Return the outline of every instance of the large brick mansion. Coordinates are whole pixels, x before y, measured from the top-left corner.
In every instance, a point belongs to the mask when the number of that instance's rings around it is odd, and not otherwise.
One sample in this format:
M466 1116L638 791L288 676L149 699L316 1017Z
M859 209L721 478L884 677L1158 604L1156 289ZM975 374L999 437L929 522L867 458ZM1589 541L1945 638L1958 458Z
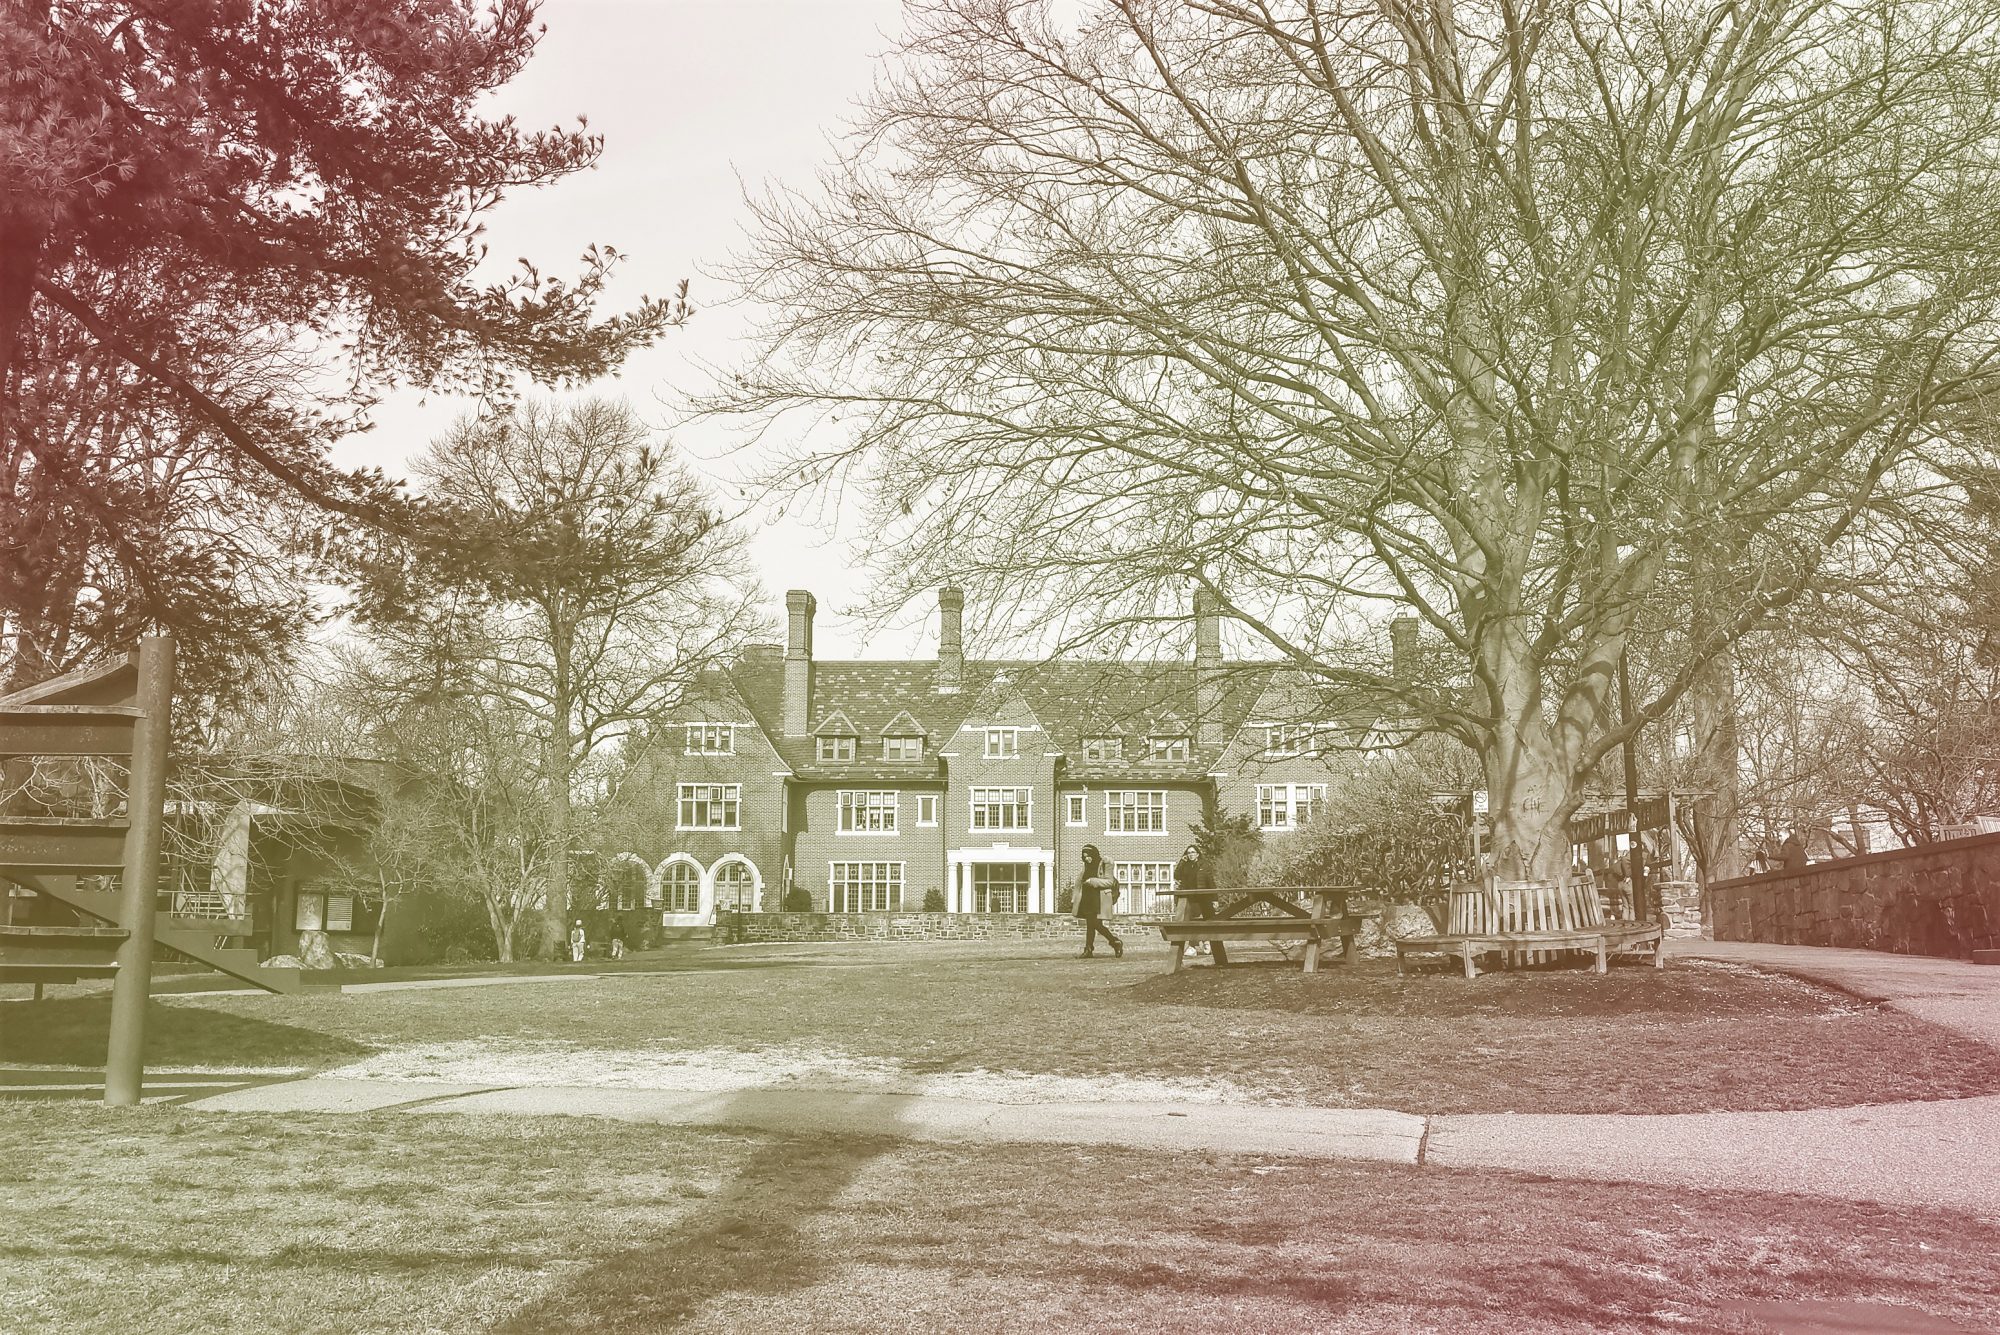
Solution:
M1053 913L1086 844L1096 844L1127 889L1121 911L1147 911L1203 816L1218 808L1251 813L1264 831L1292 830L1311 814L1341 758L1327 742L1356 724L1302 722L1299 692L1275 666L1223 661L1219 619L1197 595L1194 663L967 661L962 648L963 594L940 589L938 653L932 661L821 660L813 656L814 597L802 589L787 593L787 644L750 647L730 669L711 673L661 732L624 785L628 814L620 827L633 855L652 869L650 890L669 928L706 924L718 907L773 911L794 886L824 912L917 911L936 889L947 912Z

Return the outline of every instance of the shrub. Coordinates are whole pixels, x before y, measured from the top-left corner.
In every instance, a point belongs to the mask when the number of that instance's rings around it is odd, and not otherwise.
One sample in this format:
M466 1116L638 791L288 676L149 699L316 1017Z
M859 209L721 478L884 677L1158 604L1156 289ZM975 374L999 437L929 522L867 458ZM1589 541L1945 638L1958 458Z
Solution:
M810 891L801 886L795 885L785 892L783 900L783 909L788 912L811 912L814 908L813 899Z
M944 894L939 887L933 886L925 891L922 902L922 911L928 913L941 913L945 911L946 905Z
M1063 914L1068 914L1074 911L1076 895L1076 885L1074 880L1066 881L1059 887L1056 898L1056 912Z

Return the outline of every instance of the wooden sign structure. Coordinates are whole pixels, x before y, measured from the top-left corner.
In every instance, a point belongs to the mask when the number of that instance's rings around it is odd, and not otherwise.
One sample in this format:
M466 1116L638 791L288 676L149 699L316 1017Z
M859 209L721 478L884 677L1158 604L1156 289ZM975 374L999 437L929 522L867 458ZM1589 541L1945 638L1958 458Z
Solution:
M0 815L0 876L58 901L71 898L55 891L78 878L116 874L121 882L114 909L92 910L97 916L115 916L113 926L12 922L0 923L0 980L64 982L111 973L114 978L105 1093L106 1104L135 1105L141 1100L145 1023L151 982L156 892L161 850L175 650L170 636L142 637L137 651L105 666L78 671L0 698L0 759L39 756L124 758L129 764L124 816L110 819Z

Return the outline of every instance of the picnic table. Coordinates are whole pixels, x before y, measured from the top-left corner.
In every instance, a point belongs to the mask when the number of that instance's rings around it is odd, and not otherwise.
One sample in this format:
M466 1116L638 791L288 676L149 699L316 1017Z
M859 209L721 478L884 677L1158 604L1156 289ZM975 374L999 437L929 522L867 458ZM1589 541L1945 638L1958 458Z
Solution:
M1304 972L1317 972L1322 943L1337 937L1342 941L1341 960L1348 961L1361 919L1347 912L1347 901L1355 886L1316 886L1304 887L1184 889L1160 892L1159 897L1179 900L1177 917L1147 919L1173 948L1171 970L1179 971L1190 944L1208 942L1215 965L1226 966L1228 941L1302 939L1306 942ZM1310 912L1297 902L1300 897L1311 901Z

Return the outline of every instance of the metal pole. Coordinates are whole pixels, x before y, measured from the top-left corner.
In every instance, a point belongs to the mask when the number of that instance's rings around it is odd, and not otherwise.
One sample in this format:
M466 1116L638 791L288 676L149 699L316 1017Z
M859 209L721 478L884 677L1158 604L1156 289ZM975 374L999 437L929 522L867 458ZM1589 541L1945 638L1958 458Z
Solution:
M139 1104L143 1080L144 1030L149 998L154 935L155 900L161 842L175 651L170 636L152 635L139 640L137 704L144 714L136 723L127 790L127 827L121 881L120 925L129 933L117 952L105 1086L105 1104L118 1107Z
M1626 794L1630 894L1634 918L1639 921L1647 921L1646 909L1649 897L1645 880L1644 854L1638 828L1637 795L1638 780L1636 734L1628 733L1623 745L1624 779ZM1621 653L1618 669L1622 723L1629 728L1632 721L1632 706L1628 654Z

